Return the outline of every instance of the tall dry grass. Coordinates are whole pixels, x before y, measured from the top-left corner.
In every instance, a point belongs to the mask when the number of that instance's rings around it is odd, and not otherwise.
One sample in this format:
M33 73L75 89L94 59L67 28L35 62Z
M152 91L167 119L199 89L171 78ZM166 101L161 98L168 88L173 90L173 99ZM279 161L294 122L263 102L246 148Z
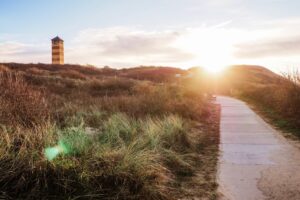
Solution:
M0 118L0 123L3 124L13 126L33 127L42 123L46 122L49 117L49 111L46 100L42 91L33 89L32 87L25 82L23 77L17 73L7 72L2 72L0 75L0 86L1 90L0 97L0 111L1 109Z
M216 165L215 160L205 161L200 159L199 154L206 158L211 154L216 157L218 138L216 129L212 132L211 122L212 118L211 111L212 106L204 96L200 88L191 87L188 81L181 84L172 82L159 83L145 80L141 81L117 76L110 76L116 70L108 69L101 70L93 69L83 69L76 66L62 70L55 66L52 68L47 65L34 65L25 70L19 65L11 64L0 76L0 88L2 92L0 96L0 124L0 197L18 199L175 199L190 192L183 190L179 186L182 179L190 180L200 173L213 173ZM67 141L68 147L72 150L70 154L62 154L52 161L47 160L44 154L45 148L56 146L59 141ZM206 188L198 194L204 198L215 198L215 192L216 187L213 174L193 184ZM204 164L210 164L210 170L205 168ZM105 77L103 73L111 74Z
M284 129L290 130L300 137L300 88L300 75L298 71L294 70L283 73L280 76L264 69L255 70L250 68L247 70L240 67L240 71L234 71L235 74L231 73L231 76L223 77L226 79L227 87L227 93L241 98L259 107L259 109L269 117L274 120L275 124Z

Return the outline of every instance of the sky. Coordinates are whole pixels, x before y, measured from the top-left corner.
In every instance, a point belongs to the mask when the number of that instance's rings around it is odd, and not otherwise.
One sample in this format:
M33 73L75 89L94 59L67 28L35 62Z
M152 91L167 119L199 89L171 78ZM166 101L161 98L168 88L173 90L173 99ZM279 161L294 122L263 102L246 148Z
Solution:
M142 65L171 66L185 68L196 66L202 66L213 71L232 64L252 64L265 66L274 71L279 72L287 69L300 67L300 0L294 0L139 0L4 0L0 0L0 62L51 63L51 39L58 35L65 41L65 62L75 64L89 64L101 67L107 65L115 68L132 67Z

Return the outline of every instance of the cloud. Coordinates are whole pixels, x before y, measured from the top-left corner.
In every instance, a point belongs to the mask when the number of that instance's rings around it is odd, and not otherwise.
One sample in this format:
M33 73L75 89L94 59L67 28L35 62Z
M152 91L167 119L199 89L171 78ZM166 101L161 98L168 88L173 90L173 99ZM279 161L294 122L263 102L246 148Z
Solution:
M75 34L74 38L65 38L65 60L67 63L92 64L99 66L108 65L112 67L128 67L142 65L160 65L182 67L187 67L195 65L214 66L227 65L237 63L245 63L258 64L287 62L300 63L300 59L296 56L300 54L300 18L285 19L258 22L252 27L237 27L232 20L210 26L206 25L187 27L173 27L166 30L154 31L136 27L116 27L89 29L83 30ZM23 43L13 38L7 39L7 42L2 42L0 36L0 62L51 62L51 51L50 42L45 44L31 43Z
M40 62L48 62L49 59L47 57L51 58L50 57L50 55L48 55L50 51L43 45L30 44L22 43L14 41L9 41L0 43L0 62L35 62L33 61L37 60Z
M291 37L285 38L276 38L272 39L253 42L236 45L237 51L235 52L235 56L239 58L261 58L265 57L282 56L288 56L299 55L300 53L300 35L295 37L289 38Z
M0 43L0 55L3 56L12 55L26 51L25 50L25 45L21 43L15 42L3 42L5 43Z
M69 63L78 63L82 64L91 63L99 66L108 65L115 67L126 67L140 65L171 65L175 63L179 65L194 58L194 54L184 50L175 45L176 41L186 34L186 29L177 30L149 31L137 28L123 27L111 27L113 28L93 29L88 29L81 31L71 40L66 40L65 49L65 60ZM22 43L10 37L10 40L0 43L0 62L42 62L49 63L51 58L51 51L50 44Z
M173 45L184 33L181 31L147 31L134 28L114 27L115 28L97 29L90 29L81 31L73 41L73 46L70 50L70 57L75 58L79 56L88 62L95 62L99 64L101 63L107 65L115 63L135 65L146 64L154 64L158 63L165 64L177 62L183 62L191 59L195 56L191 53L187 52Z
M234 55L237 58L242 58L255 59L277 57L284 57L288 58L300 54L300 18L290 18L286 19L282 19L278 20L266 21L259 23L258 28L248 33L244 31L246 35L243 40L238 43L234 45L235 50Z

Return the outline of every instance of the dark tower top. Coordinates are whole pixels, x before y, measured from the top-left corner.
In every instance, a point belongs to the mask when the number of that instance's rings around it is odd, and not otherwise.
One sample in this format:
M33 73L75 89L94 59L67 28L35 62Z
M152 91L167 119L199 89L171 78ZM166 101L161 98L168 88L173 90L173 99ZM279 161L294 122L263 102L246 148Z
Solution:
M56 37L52 39L52 42L64 42L60 37L56 36Z
M64 63L64 41L60 38L58 36L52 39L52 64L56 64L63 65Z

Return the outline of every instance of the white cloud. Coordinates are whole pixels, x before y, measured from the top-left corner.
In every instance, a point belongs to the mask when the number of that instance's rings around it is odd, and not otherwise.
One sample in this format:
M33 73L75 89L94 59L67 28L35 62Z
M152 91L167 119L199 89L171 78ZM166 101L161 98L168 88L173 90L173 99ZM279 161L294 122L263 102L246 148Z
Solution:
M216 67L222 65L245 63L272 66L281 64L286 66L289 62L300 65L300 22L300 18L285 19L269 21L258 21L255 27L234 27L234 21L228 21L210 26L204 25L199 27L173 28L157 31L134 27L115 27L83 30L75 35L73 38L65 38L65 59L67 63L93 64L100 66L108 65L114 67L128 67L140 65L166 65L180 67L184 66L189 67L195 65L200 65ZM51 58L51 53L50 42L46 44L31 44L19 42L11 38L6 42L0 42L0 62L6 61L23 62L44 62L49 63Z
M300 35L299 35L295 37L287 37L277 38L267 39L250 43L247 43L236 45L237 49L238 49L235 54L237 58L262 58L266 57L283 56L290 56L299 55L300 53Z
M238 58L246 58L250 59L255 58L278 57L290 57L300 54L300 18L292 18L288 19L284 19L280 20L268 21L262 23L258 30L252 32L257 35L252 37L251 38L251 34L242 41L235 45L236 50L234 55Z
M25 51L26 47L26 45L21 43L15 42L3 42L5 43L0 43L0 55L2 56L13 55L21 53Z
M147 31L134 28L118 27L112 27L114 28L98 29L89 29L80 32L77 37L73 40L72 47L69 51L69 59L73 59L80 58L77 62L82 59L85 62L90 62L105 65L113 65L117 64L122 65L160 64L170 64L176 62L181 63L192 59L194 55L174 46L174 43L182 36L182 32L172 31Z
M281 57L286 59L299 53L300 45L300 29L294 27L300 27L300 19L288 19L277 21L262 21L257 23L257 27L249 30L242 28L238 28L231 26L233 21L227 21L216 25L186 28L174 28L169 30L153 31L147 31L142 29L125 27L117 27L102 29L88 29L80 32L74 39L72 43L72 47L66 54L69 62L86 63L90 63L98 65L110 65L114 67L119 67L141 65L161 65L184 66L200 65L216 67L220 65L226 65L240 63L250 63L257 62L257 64L264 63L265 58L276 57L276 61Z
M45 45L29 44L13 41L8 41L6 42L0 42L0 62L37 62L35 61L42 62L49 62L50 55L48 55L48 54L50 47L47 48Z

